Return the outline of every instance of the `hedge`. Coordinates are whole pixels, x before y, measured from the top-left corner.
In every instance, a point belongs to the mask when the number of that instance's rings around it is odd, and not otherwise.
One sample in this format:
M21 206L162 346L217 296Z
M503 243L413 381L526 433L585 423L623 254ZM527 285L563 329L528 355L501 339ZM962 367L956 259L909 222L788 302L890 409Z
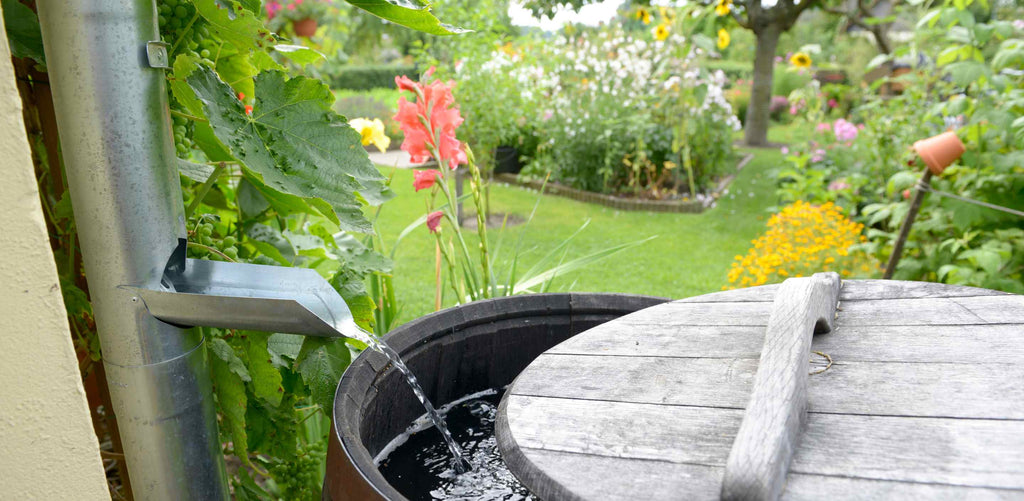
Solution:
M347 66L340 69L331 79L332 86L337 89L366 90L377 88L394 88L396 76L406 75L415 80L419 77L418 69L413 65L369 65L367 66Z

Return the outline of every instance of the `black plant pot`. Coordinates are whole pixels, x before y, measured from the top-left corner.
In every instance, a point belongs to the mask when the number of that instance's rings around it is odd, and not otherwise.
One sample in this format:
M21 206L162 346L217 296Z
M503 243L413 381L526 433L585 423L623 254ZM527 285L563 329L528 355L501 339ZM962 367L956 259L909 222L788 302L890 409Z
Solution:
M559 342L595 326L633 312L669 301L663 298L622 294L558 293L516 296L480 301L434 313L403 325L385 336L385 341L398 352L417 376L428 396L437 407L463 396L487 389L506 386L537 356ZM323 499L336 501L399 500L406 499L386 481L372 461L380 450L424 412L405 380L381 353L366 351L354 360L342 377L336 393L327 459Z
M503 173L518 174L523 167L520 158L519 152L517 148L512 146L498 146L495 151L495 173Z

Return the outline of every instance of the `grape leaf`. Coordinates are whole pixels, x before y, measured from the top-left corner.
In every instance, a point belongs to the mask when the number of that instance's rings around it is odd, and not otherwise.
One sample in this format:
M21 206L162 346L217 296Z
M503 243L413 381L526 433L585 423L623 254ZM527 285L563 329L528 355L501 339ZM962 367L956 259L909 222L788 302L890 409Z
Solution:
M262 21L250 11L229 0L194 0L194 5L198 14L208 22L208 28L213 36L236 47L240 52L247 53L254 47L263 47L272 37L271 31L267 30Z
M243 8L248 10L256 15L260 15L262 8L262 0L238 0L238 4Z
M246 340L246 353L248 357L250 375L251 373L253 391L255 395L275 407L281 404L283 393L281 374L273 364L272 357L268 350L268 340L271 333L261 332L245 332Z
M187 77L193 73L198 66L198 60L193 57L182 55L178 55L173 64L172 77L167 80L173 96L189 113L200 118L203 114L202 103L198 100L187 82ZM233 161L234 159L216 137L208 122L194 121L193 139L195 143L211 161Z
M279 44L273 47L278 52L300 66L317 62L326 58L323 54L311 48L300 45Z
M355 322L361 327L367 330L372 330L374 317L373 313L376 306L366 290L364 276L355 272L346 266L340 269L331 279L330 283L345 301L349 308Z
M393 193L383 184L384 178L374 167L361 143L361 136L331 109L333 97L329 89L320 81L304 77L286 78L284 73L276 71L263 72L255 78L255 104L250 116L228 85L223 82L212 69L199 65L187 79L189 86L202 103L204 114L217 137L246 168L273 189L304 198L342 228L359 232L373 232L372 227L360 210L364 203L377 205L392 197Z
M36 13L30 8L17 0L2 0L2 7L4 22L12 55L19 58L30 58L45 66L45 58L40 27Z
M306 337L296 360L296 365L310 391L314 403L319 404L327 415L331 415L333 408L333 401L336 388L342 374L352 358L348 348L341 338Z
M435 35L451 35L465 33L470 31L441 23L430 11L428 4L419 0L345 0L350 4L388 21L422 32Z
M247 382L251 381L251 377L243 361L237 355L234 350L224 339L220 338L210 337L208 343L210 352L212 355L211 360L216 359L224 363L228 370L238 376L242 381Z
M235 455L248 464L248 453L247 436L245 426L245 416L248 403L244 382L234 367L215 353L210 358L211 375L225 427L233 443ZM211 352L214 352L215 343L210 342ZM224 342L223 346L230 350L230 346ZM224 341L219 339L214 339L210 341Z
M300 335L280 333L275 333L268 340L268 350L276 362L284 366L286 365L284 358L291 359L293 362L298 356L305 336Z

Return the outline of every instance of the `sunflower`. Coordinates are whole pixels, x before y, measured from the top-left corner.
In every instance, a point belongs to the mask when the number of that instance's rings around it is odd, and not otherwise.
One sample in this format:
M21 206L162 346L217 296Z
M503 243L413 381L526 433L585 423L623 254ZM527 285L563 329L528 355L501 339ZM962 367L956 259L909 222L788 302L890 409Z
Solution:
M715 8L715 11L718 16L723 16L727 15L731 12L732 6L732 0L719 0Z
M731 41L730 35L728 31L724 29L719 29L717 35L717 46L721 51L728 47Z
M650 24L651 20L651 15L649 11L645 8L642 7L637 9L636 14L636 19L640 20L644 25Z
M661 23L655 28L654 32L654 36L657 41L663 41L667 39L670 33L669 30L669 26L665 23Z
M795 66L799 68L807 68L811 66L812 62L810 56L803 52L799 52L792 55L790 59L790 63Z

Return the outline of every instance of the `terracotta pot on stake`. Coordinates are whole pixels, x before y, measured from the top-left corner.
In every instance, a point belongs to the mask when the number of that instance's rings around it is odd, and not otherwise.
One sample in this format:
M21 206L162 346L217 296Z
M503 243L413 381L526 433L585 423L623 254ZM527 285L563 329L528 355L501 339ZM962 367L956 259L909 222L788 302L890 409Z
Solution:
M317 20L313 18L307 18L293 22L293 30L297 36L307 37L311 37L315 35L317 27Z
M913 144L913 148L927 165L918 184L915 188L915 193L910 208L901 228L883 276L884 279L891 279L899 261L910 230L922 203L925 194L930 184L930 180L933 175L940 175L948 166L961 157L966 150L965 146L954 131L948 131L933 137L917 141Z

